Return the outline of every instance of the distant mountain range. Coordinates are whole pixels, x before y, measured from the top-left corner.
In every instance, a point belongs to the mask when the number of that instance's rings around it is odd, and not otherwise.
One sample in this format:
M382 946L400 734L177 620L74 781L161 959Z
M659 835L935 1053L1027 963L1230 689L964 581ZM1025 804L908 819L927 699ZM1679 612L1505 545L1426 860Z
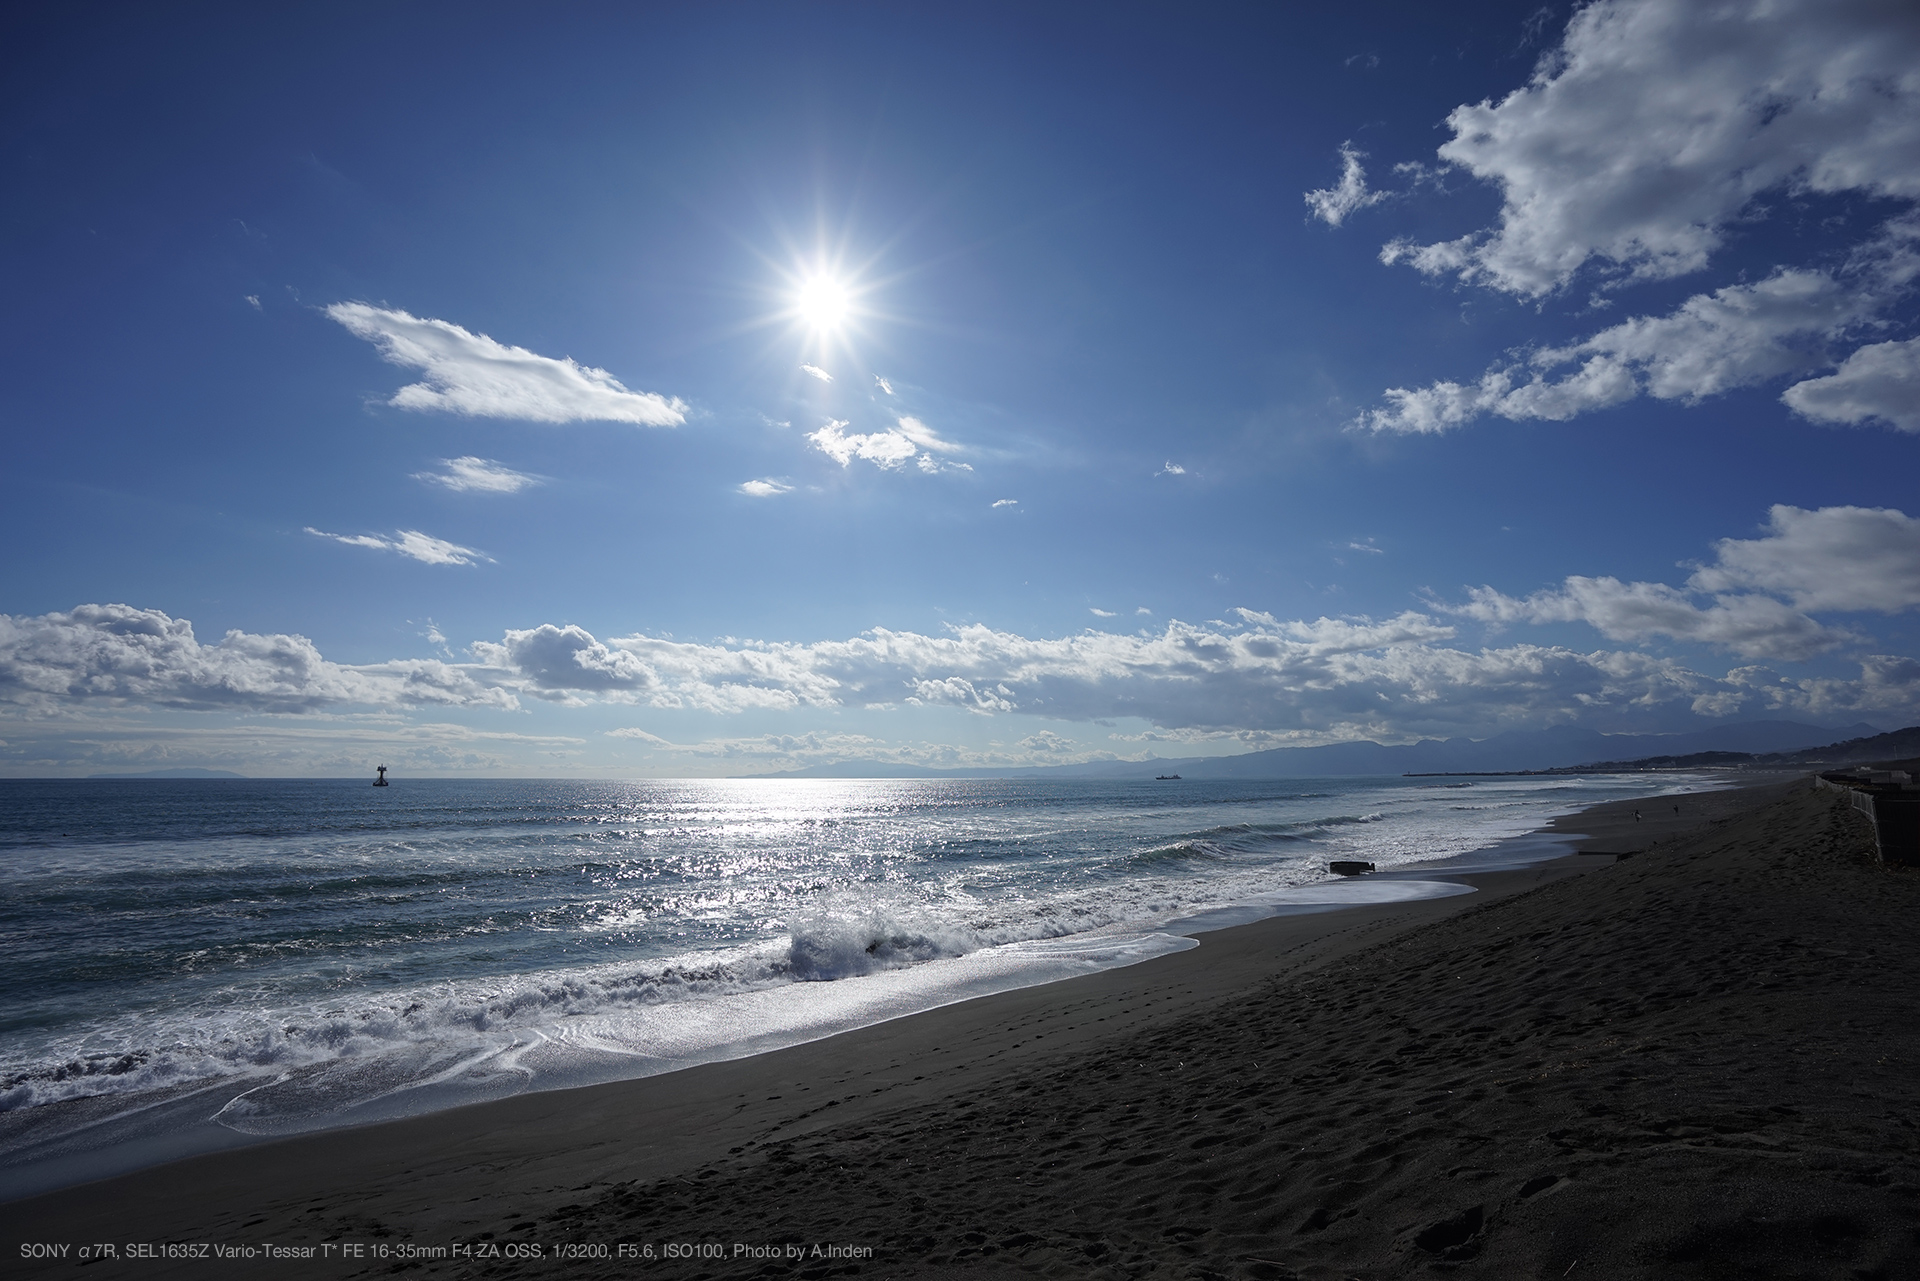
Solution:
M98 773L86 776L91 779L242 779L248 776L232 772L199 768L175 768L150 771L142 773Z
M1590 729L1563 726L1541 731L1511 731L1478 741L1463 737L1395 746L1362 741L1303 748L1280 748L1229 756L1091 762L1075 765L962 769L935 769L873 761L852 761L752 776L758 778L887 778L1010 777L1148 779L1175 772L1188 779L1256 779L1416 773L1518 771L1711 752L1788 753L1881 734L1877 727L1863 723L1837 728L1782 721L1748 721L1679 734L1657 735L1604 734Z

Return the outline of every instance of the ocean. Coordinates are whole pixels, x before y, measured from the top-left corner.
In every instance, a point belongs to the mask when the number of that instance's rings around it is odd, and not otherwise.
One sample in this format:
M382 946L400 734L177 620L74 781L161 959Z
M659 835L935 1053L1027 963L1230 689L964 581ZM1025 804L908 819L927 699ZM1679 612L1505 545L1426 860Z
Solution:
M17 1195L240 1142L423 1112L516 1093L640 1076L785 1046L988 992L1065 978L1198 945L1189 934L1277 913L1468 891L1430 876L1434 867L1513 865L1563 852L1562 844L1524 836L1555 816L1607 799L1712 786L1702 776L1466 779L1340 778L1272 781L808 780L589 781L333 780L0 780L0 920L9 980L0 990L0 1195ZM1326 864L1346 858L1376 863L1377 877L1334 878Z

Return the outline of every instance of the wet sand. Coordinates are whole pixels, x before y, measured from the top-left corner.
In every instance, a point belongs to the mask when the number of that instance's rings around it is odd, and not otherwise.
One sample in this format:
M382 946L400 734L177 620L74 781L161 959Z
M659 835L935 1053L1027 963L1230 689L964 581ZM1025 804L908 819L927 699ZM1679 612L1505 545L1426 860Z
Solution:
M1731 794L1604 806L1562 822L1591 852L1525 871L1474 876L1480 895L1274 919L1205 935L1201 947L1120 970L964 1003L789 1050L640 1081L545 1094L213 1155L0 1207L0 1243L17 1273L153 1276L570 1275L1387 1277L1449 1269L1489 1276L1920 1276L1920 1033L1919 876L1878 867L1865 823L1832 795L1778 784ZM127 1259L128 1243L170 1241L237 1247L334 1245L314 1259ZM15 1242L118 1245L105 1263L20 1261ZM721 1257L661 1258L677 1242Z

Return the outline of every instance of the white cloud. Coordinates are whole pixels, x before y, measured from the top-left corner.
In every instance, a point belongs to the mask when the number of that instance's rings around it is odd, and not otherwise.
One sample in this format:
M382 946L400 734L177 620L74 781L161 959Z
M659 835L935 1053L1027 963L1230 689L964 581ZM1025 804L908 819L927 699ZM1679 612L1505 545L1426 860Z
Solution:
M1767 536L1753 540L1722 539L1715 545L1717 561L1696 571L1688 585L1699 591L1755 590L1783 596L1802 610L1899 612L1920 607L1920 520L1896 510L1845 506L1810 510L1780 504L1771 508Z
M250 294L245 296L245 300L257 311L263 310L260 298L256 295Z
M941 437L921 420L910 416L902 416L897 419L899 431L922 449L942 453L961 453L962 447Z
M430 536L419 531L400 530L391 538L368 535L349 536L331 533L307 526L306 533L348 545L395 552L427 564L444 565L469 565L492 559L479 551Z
M843 420L830 420L825 426L806 437L815 447L845 467L856 457L868 460L885 469L897 468L918 453L917 447L904 435L896 431L867 434L848 434L843 430L849 424Z
M1690 298L1669 316L1632 318L1573 345L1537 351L1523 363L1496 366L1471 385L1442 381L1419 389L1394 388L1383 393L1387 406L1363 413L1355 424L1377 431L1428 433L1444 431L1489 414L1511 419L1563 420L1643 395L1690 401L1831 364L1826 346L1872 316L1885 303L1882 296L1848 287L1824 272L1785 269L1756 284L1731 286ZM1551 377L1554 370L1577 364L1572 373Z
M670 748L678 746L668 740L636 727L622 727L605 731L607 737L636 739Z
M846 641L701 644L635 636L601 642L577 629L538 629L473 649L501 680L522 679L521 691L564 700L570 691L658 707L721 712L859 706L880 702L952 707L985 715L1020 713L1077 721L1138 716L1164 728L1360 734L1452 733L1553 720L1591 721L1614 717L1690 717L1695 700L1712 699L1713 714L1797 712L1814 716L1875 707L1914 711L1920 682L1881 676L1851 682L1777 681L1763 689L1702 674L1670 659L1632 651L1582 652L1527 644L1471 650L1450 646L1454 628L1425 615L1285 621L1248 609L1237 624L1168 624L1158 633L1128 636L1094 631L1059 639L1035 639L973 625L937 637L878 629ZM1742 618L1751 630L1778 625L1749 603L1703 626L1680 624L1690 637L1738 642ZM1612 625L1626 631L1634 625L1630 601L1613 603ZM1658 632L1657 620L1639 623L1639 635Z
M125 605L108 603L34 617L0 615L0 700L44 711L87 703L209 710L220 709L298 713L351 704L487 706L508 709L519 706L515 696L473 669L437 660L405 660L355 667L328 662L305 636L229 631L217 645L199 643L189 621Z
M424 380L403 388L387 403L400 408L555 423L585 420L617 421L649 426L682 425L688 406L677 398L629 390L607 371L509 346L451 323L355 302L330 305L325 313L359 337L376 344L389 363L424 371Z
M1856 425L1878 419L1906 432L1920 432L1920 338L1885 342L1859 348L1831 375L1800 382L1786 390L1781 399L1799 414L1818 422Z
M1182 475L1186 474L1186 468L1169 460L1165 462L1163 468L1154 475Z
M805 373L825 383L830 383L834 381L833 375L820 367L804 362L799 368Z
M1235 622L1181 623L1132 635L1092 631L1060 638L1033 638L972 624L934 635L876 629L846 640L689 642L637 635L601 640L579 626L542 625L471 646L472 662L404 661L353 667L327 662L304 637L230 633L219 645L200 645L187 621L124 606L88 606L63 614L0 618L0 699L46 716L92 705L301 712L358 704L382 707L436 704L514 708L523 696L569 705L598 701L695 712L827 710L882 704L953 708L984 716L1022 714L1071 723L1138 716L1162 731L1342 737L1475 733L1546 723L1686 723L1697 715L1920 715L1920 662L1883 654L1862 659L1859 678L1790 679L1754 667L1715 677L1656 654L1520 644L1472 649L1455 644L1455 627L1424 613L1287 621L1253 609L1234 611ZM1580 580L1548 599L1523 601L1483 594L1468 608L1482 616L1585 612L1625 635L1678 634L1733 644L1781 623L1751 596L1717 613L1652 586Z
M1638 278L1668 277L1699 270L1722 241L1724 229L1762 194L1776 189L1911 198L1920 190L1920 9L1876 0L1601 0L1575 11L1561 47L1542 62L1529 83L1500 101L1458 106L1447 119L1455 136L1438 150L1442 159L1500 187L1504 199L1498 228L1431 245L1390 244L1382 258L1533 298L1562 287L1592 259Z
M922 472L933 473L949 470L972 471L971 465L936 456L961 452L961 446L938 435L936 431L917 418L905 416L897 418L897 428L871 434L849 434L844 430L849 424L844 420L831 420L822 428L806 437L815 447L845 467L856 457L865 459L884 469L898 468L911 459Z
M1099 617L1106 618L1111 618L1117 616L1116 611L1110 611L1094 607L1090 607L1090 612Z
M414 478L441 485L458 492L513 493L539 483L538 477L511 469L495 461L472 456L441 460L444 472L414 472Z
M1340 181L1332 188L1309 191L1303 197L1313 216L1336 228L1352 213L1388 199L1389 193L1368 189L1361 161L1366 154L1353 148L1351 142L1346 142L1338 149L1343 163Z
M991 505L992 508L999 508L1018 505L1019 500L1015 499L1001 499L994 501Z
M1146 606L1137 607L1135 611L1136 615L1151 616L1153 611Z
M876 386L886 394L890 396L895 394L892 385L886 378L876 375L875 380Z
M1770 510L1766 536L1756 539L1722 539L1715 544L1716 562L1696 569L1682 589L1659 583L1627 582L1611 577L1568 577L1561 586L1516 599L1487 586L1471 590L1466 606L1440 606L1448 612L1494 624L1584 621L1612 639L1638 642L1661 636L1711 645L1750 658L1804 660L1855 638L1849 631L1821 624L1808 616L1811 611L1874 611L1891 614L1920 607L1920 521L1896 510L1841 507L1808 510L1778 504Z
M1586 622L1611 639L1638 643L1659 636L1710 645L1747 657L1800 661L1816 656L1851 638L1848 633L1827 628L1769 596L1755 594L1723 595L1704 606L1695 603L1685 592L1663 584L1570 576L1561 587L1516 600L1487 587L1470 590L1468 604L1449 611L1492 623Z
M1057 756L1079 750L1079 745L1073 740L1048 729L1018 740L1018 746L1038 755Z
M769 478L752 480L742 483L739 487L739 492L753 497L769 497L790 492L794 486L781 481Z
M1385 549L1376 546L1371 538L1364 542L1355 542L1351 541L1346 545L1348 549L1365 553L1379 555L1385 554Z

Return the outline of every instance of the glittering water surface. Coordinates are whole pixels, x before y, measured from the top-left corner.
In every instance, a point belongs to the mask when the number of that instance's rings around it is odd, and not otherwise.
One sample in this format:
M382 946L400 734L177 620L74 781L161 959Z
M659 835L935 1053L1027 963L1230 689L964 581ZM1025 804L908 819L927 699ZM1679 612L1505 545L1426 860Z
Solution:
M0 934L7 938L8 980L0 996L0 1157L189 1097L192 1115L251 1133L276 1133L361 1118L374 1101L410 1097L415 1107L649 1071L799 1040L982 991L1070 975L1192 945L1162 929L1171 922L1238 904L1324 897L1328 860L1354 857L1390 867L1472 851L1598 799L1650 791L1645 779L1368 779L1223 782L964 780L577 782L404 780L379 791L357 781L0 781Z

